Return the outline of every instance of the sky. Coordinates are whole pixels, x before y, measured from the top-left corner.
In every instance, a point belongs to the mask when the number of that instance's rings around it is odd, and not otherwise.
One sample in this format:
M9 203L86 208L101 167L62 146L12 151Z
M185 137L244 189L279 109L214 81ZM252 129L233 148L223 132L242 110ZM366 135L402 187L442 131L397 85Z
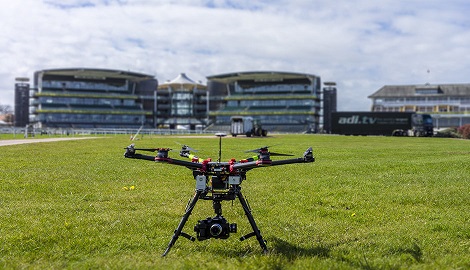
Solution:
M372 104L369 96L385 85L470 83L470 0L378 0L213 0L25 0L1 1L0 16L0 105L14 105L14 86L16 77L27 77L33 80L34 71L57 68L92 68L117 69L153 75L162 83L184 73L195 81L207 82L207 76L246 71L276 71L306 73L320 76L323 82L337 82L338 106L339 111L370 110Z

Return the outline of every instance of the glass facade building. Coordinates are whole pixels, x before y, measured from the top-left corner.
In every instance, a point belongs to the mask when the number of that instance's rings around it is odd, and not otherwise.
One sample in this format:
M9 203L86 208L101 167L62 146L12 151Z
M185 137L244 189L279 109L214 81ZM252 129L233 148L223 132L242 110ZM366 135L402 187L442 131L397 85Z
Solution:
M331 133L332 125L331 127L332 118L331 113L337 111L337 92L336 83L332 82L326 82L324 83L323 92L323 132L327 133Z
M278 72L240 72L207 77L210 97L210 110L209 115L216 125L229 125L232 116L251 116L261 121L263 127L271 131L308 132L317 132L319 128L320 103L321 85L320 78L314 75L298 73Z
M24 127L29 124L29 108L30 88L29 79L25 78L17 78L15 85L15 104L14 113L15 111L14 126L17 127Z
M458 127L466 124L470 124L470 84L443 84L437 85L426 84L422 85L392 85L384 86L369 97L372 101L372 111L383 112L420 112L432 115L435 128L443 128Z
M54 69L37 71L34 75L34 85L32 97L32 108L30 120L38 128L52 127L57 128L130 128L143 126L148 127L154 127L155 122L154 115L154 94L158 84L157 80L151 75L115 70L93 69Z
M156 97L156 111L157 127L173 128L184 128L192 130L196 129L196 127L203 127L207 126L208 104L208 94L207 87L203 84L194 82L183 73L182 73L174 79L158 86Z

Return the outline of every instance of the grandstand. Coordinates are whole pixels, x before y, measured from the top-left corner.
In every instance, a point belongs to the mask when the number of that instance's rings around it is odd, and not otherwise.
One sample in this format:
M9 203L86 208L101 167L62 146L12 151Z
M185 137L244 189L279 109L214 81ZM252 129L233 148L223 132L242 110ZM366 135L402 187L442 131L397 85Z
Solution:
M207 77L211 103L210 117L216 126L229 126L231 116L251 116L260 120L265 128L271 131L308 132L317 132L319 128L320 94L321 85L319 76L308 74L284 72L241 72L217 75Z
M37 128L126 128L143 126L148 127L154 127L154 93L158 84L157 80L151 75L137 73L125 71L102 69L73 68L69 69L53 69L36 71L34 75L34 86L32 90L32 98L30 122Z

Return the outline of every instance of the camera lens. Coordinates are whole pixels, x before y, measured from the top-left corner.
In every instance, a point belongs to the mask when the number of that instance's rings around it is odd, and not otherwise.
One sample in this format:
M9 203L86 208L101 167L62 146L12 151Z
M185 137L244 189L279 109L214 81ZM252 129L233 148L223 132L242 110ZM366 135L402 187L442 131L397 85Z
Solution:
M217 223L213 224L210 228L210 234L215 237L220 235L222 231L223 230L221 225Z

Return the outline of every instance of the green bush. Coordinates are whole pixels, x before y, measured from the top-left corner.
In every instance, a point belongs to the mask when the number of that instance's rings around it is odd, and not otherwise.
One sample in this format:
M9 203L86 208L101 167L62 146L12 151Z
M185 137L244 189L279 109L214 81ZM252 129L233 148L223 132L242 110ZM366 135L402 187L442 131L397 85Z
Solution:
M436 137L453 138L460 138L461 136L456 128L448 128L437 132L435 136Z
M470 124L465 124L467 125L464 125L458 128L458 133L463 137L461 138L470 139Z

